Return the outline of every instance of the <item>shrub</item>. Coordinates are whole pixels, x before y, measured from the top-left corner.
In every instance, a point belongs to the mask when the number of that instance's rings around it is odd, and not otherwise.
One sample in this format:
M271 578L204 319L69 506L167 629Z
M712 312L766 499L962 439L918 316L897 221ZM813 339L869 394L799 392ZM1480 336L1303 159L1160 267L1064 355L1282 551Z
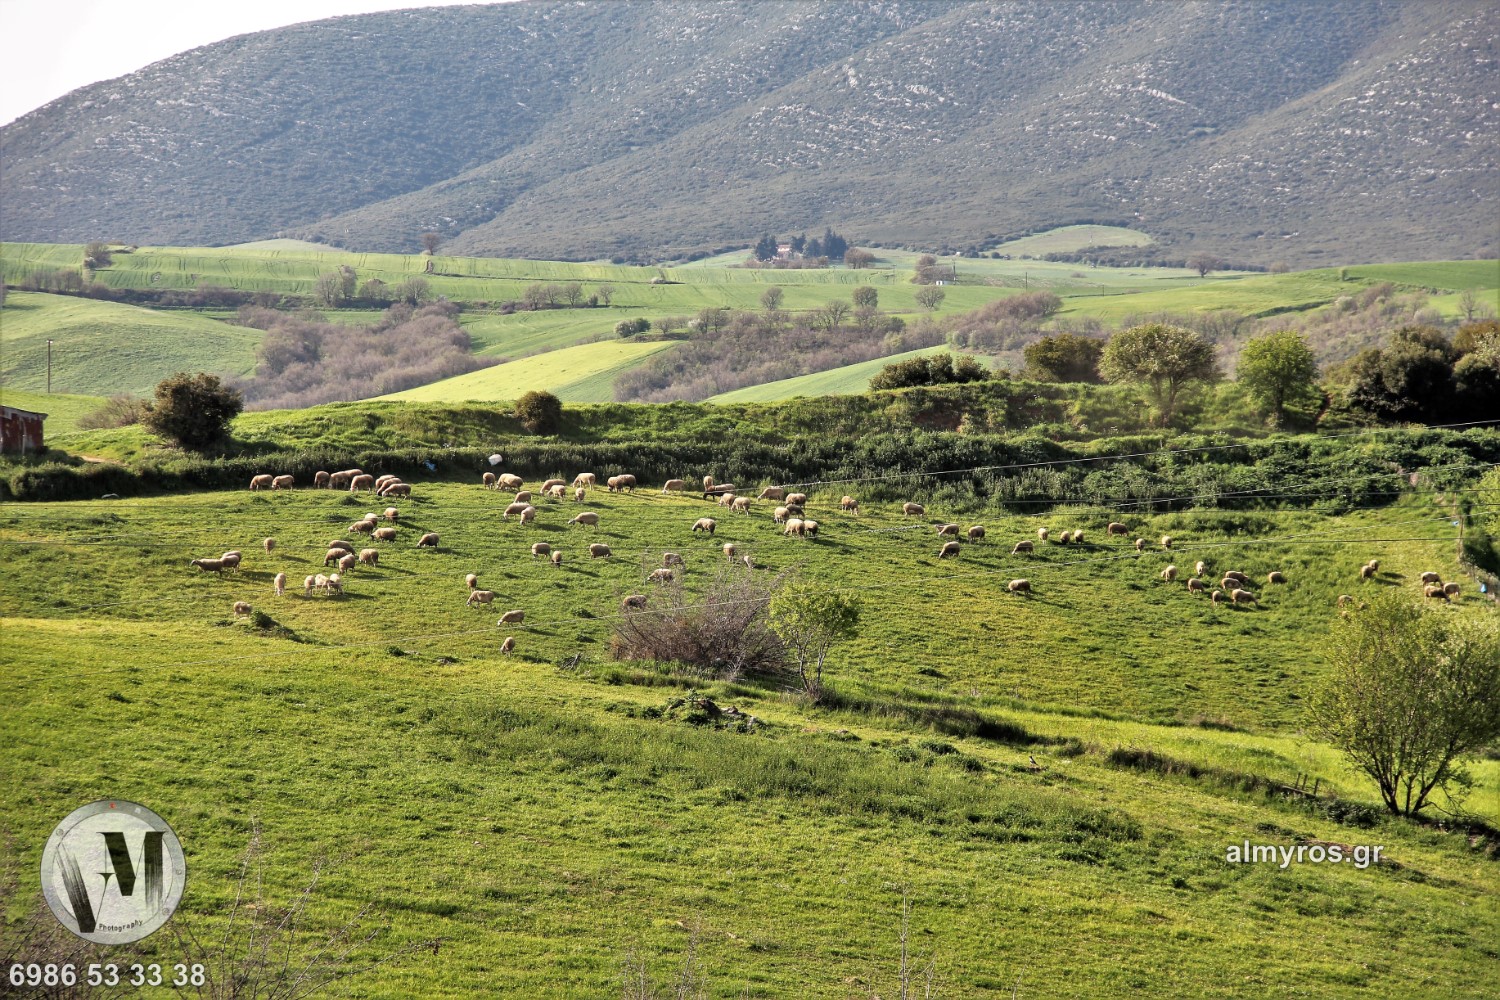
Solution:
M83 429L102 429L123 427L141 423L151 407L146 401L128 394L119 394L109 398L103 406L96 410L79 418L78 426Z
M218 376L206 373L191 375L183 371L164 380L156 386L154 402L141 421L151 432L185 447L200 450L225 438L230 421L243 409L243 399L238 391L222 385Z
M611 643L613 657L619 660L648 660L684 663L712 677L733 680L748 672L771 672L783 665L783 644L767 625L767 612L772 596L772 585L755 580L749 573L722 566L710 584L696 599L690 598L678 581L652 593L647 609L625 614L617 626Z
M563 411L562 402L553 394L543 391L532 391L525 394L516 401L514 413L516 417L529 432L539 434L554 434L561 425Z

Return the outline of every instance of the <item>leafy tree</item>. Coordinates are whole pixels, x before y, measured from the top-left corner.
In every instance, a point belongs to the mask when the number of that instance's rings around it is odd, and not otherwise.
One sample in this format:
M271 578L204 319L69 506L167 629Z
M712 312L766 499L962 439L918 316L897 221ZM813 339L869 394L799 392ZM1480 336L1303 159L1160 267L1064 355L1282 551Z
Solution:
M239 391L222 385L218 376L206 373L191 374L180 371L159 383L155 388L153 402L141 421L150 432L174 442L183 447L200 450L225 438L230 421L243 410L243 401Z
M935 311L945 298L945 291L941 287L933 286L927 286L919 290L916 294L916 299L919 304L930 311Z
M84 249L84 264L87 268L95 269L108 266L112 261L112 253L107 244L100 241L94 241L87 244Z
M865 250L851 247L843 255L844 263L852 269L863 269L869 266L875 259L875 254Z
M805 233L794 237L789 242L791 253L795 255L799 255L809 250L807 237Z
M769 610L769 626L780 638L794 658L798 677L807 696L816 703L823 697L823 670L829 650L836 642L856 636L862 607L858 598L809 583L784 585L771 599Z
M421 234L420 239L425 253L430 256L434 254L436 250L442 243L442 237L440 233L433 231L428 231Z
M1025 377L1034 381L1096 384L1102 381L1098 371L1098 366L1105 344L1103 340L1069 333L1047 335L1026 346L1023 351L1026 364Z
M1500 738L1500 630L1494 621L1449 614L1421 606L1398 591L1376 596L1361 610L1348 612L1333 623L1324 649L1332 671L1309 704L1310 729L1376 782L1386 807L1393 813L1415 816L1429 805L1433 791L1461 792L1469 783L1462 759Z
M615 331L618 336L627 337L648 332L651 328L652 324L650 320L645 318L637 318L635 319L623 320L616 324Z
M1453 339L1452 346L1461 355L1470 353L1487 345L1500 346L1500 321L1491 320L1467 323L1460 327Z
M1206 277L1207 273L1224 268L1224 261L1215 255L1207 253L1200 253L1188 260L1188 266L1196 270L1201 277Z
M1277 427L1284 426L1286 404L1316 398L1316 382L1319 373L1314 354L1302 336L1291 330L1281 330L1253 339L1247 343L1240 355L1236 370L1236 378L1262 407L1269 408Z
M874 286L862 285L854 289L851 296L854 305L859 308L875 309L878 304L878 291Z
M521 396L516 402L514 412L516 417L529 432L541 434L554 434L561 425L563 410L562 402L553 394L543 391L530 391Z
M937 258L930 254L924 254L918 257L914 271L913 282L920 284L933 284L937 279Z
M759 261L769 261L775 258L777 254L778 246L776 238L768 234L760 238L753 251L755 259Z
M1491 341L1461 358L1453 367L1454 384L1461 415L1470 420L1486 420L1500 418L1500 341Z
M910 359L885 366L870 382L870 389L874 390L983 381L991 378L991 371L973 355L961 355L957 359L946 353Z
M430 286L426 279L418 276L411 276L396 285L392 290L395 301L405 302L413 306L418 306L430 300L431 296Z
M823 308L823 312L826 316L829 329L837 330L850 309L850 303L846 301L837 299L828 301Z
M366 301L381 303L390 301L390 295L385 282L378 278L370 278L359 287L358 294L359 298Z
M1117 333L1110 339L1101 355L1099 371L1111 383L1143 384L1157 409L1161 426L1168 426L1176 411L1176 403L1183 389L1193 382L1217 380L1219 374L1214 362L1213 345L1189 329L1156 323L1137 326Z
M777 286L771 286L764 291L760 297L760 301L763 307L769 311L774 311L780 308L784 298L784 293L783 289Z
M1383 419L1433 422L1454 412L1455 402L1453 365L1459 353L1441 331L1431 326L1406 326L1396 331L1382 347L1368 348L1352 358L1345 370L1348 376L1346 396L1351 407Z
M849 247L846 239L833 231L831 227L827 227L815 256L825 256L831 259L839 259L843 257Z

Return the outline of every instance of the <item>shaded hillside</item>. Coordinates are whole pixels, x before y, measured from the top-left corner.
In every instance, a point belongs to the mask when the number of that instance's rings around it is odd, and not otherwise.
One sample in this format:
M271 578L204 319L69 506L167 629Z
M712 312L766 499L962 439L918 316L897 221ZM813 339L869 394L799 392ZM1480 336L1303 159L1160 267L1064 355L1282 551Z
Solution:
M1445 0L1429 3L765 3L518 4L405 11L341 18L228 40L74 93L0 130L7 196L0 227L4 239L225 243L290 234L363 249L412 250L424 229L444 232L449 252L476 255L648 257L833 223L854 241L979 247L1033 225L1079 221L1125 222L1156 235L1168 256L1206 249L1247 261L1304 263L1494 255L1497 12L1485 3Z

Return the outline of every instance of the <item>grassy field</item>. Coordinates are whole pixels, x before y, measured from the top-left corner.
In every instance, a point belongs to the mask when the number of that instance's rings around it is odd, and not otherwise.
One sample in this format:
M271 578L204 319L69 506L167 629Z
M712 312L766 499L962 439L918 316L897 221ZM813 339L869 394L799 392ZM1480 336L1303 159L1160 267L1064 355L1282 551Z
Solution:
M1096 247L1119 246L1148 246L1156 241L1148 234L1140 231L1122 227L1093 225L1077 225L1057 228L1043 233L1007 241L990 248L996 252L1018 255L1025 254L1040 255L1078 251Z
M186 369L226 375L246 375L253 369L261 331L228 325L188 311L164 311L75 297L11 291L0 309L0 381L10 388L42 392L47 386L47 340L53 340L52 386L54 391L97 396L125 393L148 395L156 383L170 374Z
M674 346L672 341L625 341L616 339L608 341L565 348L506 363L381 398L412 401L510 401L531 390L550 391L566 402L605 402L613 399L613 380L654 353Z
M951 351L947 346L937 346L897 354L835 369L752 386L711 397L704 402L716 404L750 402L771 402L799 397L838 394L856 394L868 391L870 380L888 365L913 358Z
M105 402L105 397L75 395L60 393L33 392L0 386L0 404L47 414L45 432L47 436L77 430L77 421L82 417L100 408Z
M441 941L332 991L332 996L612 996L632 950L661 978L682 963L692 930L711 996L838 998L895 994L901 888L910 894L917 951L935 959L945 996L1135 996L1170 991L1195 996L1483 995L1500 920L1493 862L1470 852L1463 837L1384 820L1360 829L1242 783L1318 778L1323 789L1369 801L1368 785L1298 733L1301 703L1323 669L1312 646L1366 558L1382 558L1382 576L1359 592L1405 587L1426 568L1457 578L1448 508L1426 496L1352 513L1192 511L1128 519L1133 533L1178 538L1171 560L1289 574L1253 608L1216 608L1157 577L1169 554L1104 540L1112 508L1060 508L1043 518L988 512L989 539L940 562L932 522L974 514L935 503L917 524L885 505L847 516L834 504L845 484L813 494L820 538L784 539L761 503L749 518L721 513L714 538L687 531L711 506L691 497L593 492L585 506L602 514L597 530L565 525L580 505L546 502L532 528L498 517L506 498L475 485L419 482L377 567L352 570L344 597L302 596L300 578L320 570L324 544L371 504L369 495L211 493L99 503L10 505L0 510L7 630L0 782L25 790L0 817L10 862L31 872L52 824L79 803L128 794L169 818L189 851L186 915L216 941L253 823L267 852L267 896L286 903L324 857L335 859L313 899L300 955L367 904L390 929L354 954L360 965L436 937ZM669 548L685 556L687 592L701 595L729 540L755 557L757 580L790 571L866 601L860 633L829 662L838 699L819 709L785 693L785 679L718 682L608 659L617 607ZM1397 866L1228 865L1226 845L1308 840L1383 845ZM691 687L762 721L751 734L690 725L670 706ZM1043 526L1088 529L1088 543L1011 556L1011 543ZM186 560L231 548L247 552L240 573L222 578L193 574ZM1198 779L1121 765L1144 749L1207 769ZM1486 762L1472 806L1494 813L1500 765ZM466 572L499 595L491 610L465 608ZM560 569L527 555L538 539L565 553ZM229 613L243 599L274 620L261 628ZM1031 578L1034 598L1006 594L1005 580ZM496 627L498 611L525 609L524 625ZM583 546L603 541L614 558L589 561ZM1452 614L1494 613L1474 595ZM278 570L294 581L285 598L269 591ZM440 532L438 549L412 547L423 531Z

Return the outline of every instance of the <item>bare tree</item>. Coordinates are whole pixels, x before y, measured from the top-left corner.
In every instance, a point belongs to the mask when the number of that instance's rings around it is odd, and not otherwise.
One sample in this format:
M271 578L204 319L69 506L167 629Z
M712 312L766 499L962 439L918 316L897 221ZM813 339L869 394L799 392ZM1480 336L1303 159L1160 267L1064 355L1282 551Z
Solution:
M1201 253L1188 260L1188 266L1196 270L1201 277L1206 277L1207 273L1224 268L1224 261L1215 255L1207 253Z
M562 286L562 296L570 307L577 307L583 298L583 286L577 282L572 282Z
M424 251L428 256L433 255L442 242L442 238L441 234L435 231L422 232L420 238Z
M775 311L780 308L784 298L784 294L783 289L778 286L771 286L765 290L761 296L760 301L763 307L768 311Z
M945 298L945 291L941 287L933 286L925 286L916 293L916 299L919 304L930 311L935 311Z
M611 304L612 297L615 292L614 286L610 284L601 284L596 289L595 294L599 300L606 307Z

